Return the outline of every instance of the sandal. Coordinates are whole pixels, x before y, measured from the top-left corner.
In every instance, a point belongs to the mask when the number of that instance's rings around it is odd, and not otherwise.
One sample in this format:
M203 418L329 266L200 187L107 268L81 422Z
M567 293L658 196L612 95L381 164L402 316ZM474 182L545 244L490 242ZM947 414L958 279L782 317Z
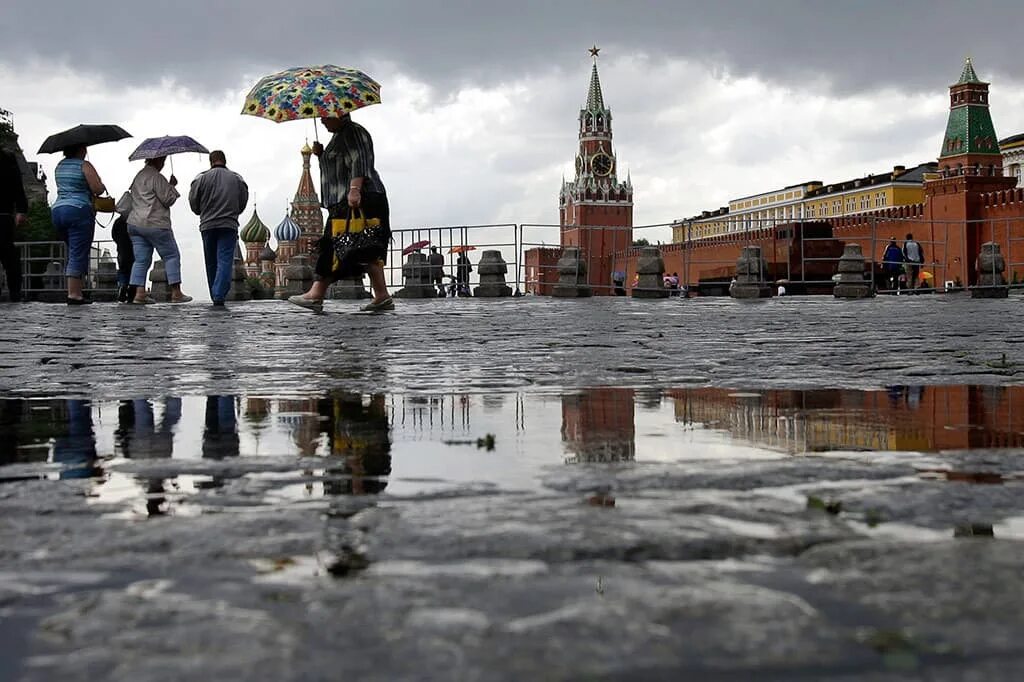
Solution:
M371 302L361 307L361 311L366 312L372 312L395 311L395 305L391 296L379 302Z
M323 299L309 299L300 294L291 296L287 300L291 303L304 308L318 310L323 308Z

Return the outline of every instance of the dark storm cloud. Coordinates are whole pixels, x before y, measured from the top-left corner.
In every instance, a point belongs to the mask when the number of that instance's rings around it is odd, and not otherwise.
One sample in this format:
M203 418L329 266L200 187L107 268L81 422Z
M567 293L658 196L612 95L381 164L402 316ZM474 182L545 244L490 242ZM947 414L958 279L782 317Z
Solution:
M387 60L413 76L442 87L461 81L487 85L586 60L584 49L593 41L605 47L607 57L642 51L656 59L681 57L700 60L714 70L725 68L734 75L757 75L781 83L803 82L822 74L837 92L867 91L886 86L931 90L955 80L965 53L973 55L982 78L1021 78L1014 48L1022 12L1019 0L864 0L788 0L706 1L507 0L379 1L184 0L173 3L90 1L7 0L0 19L0 62L12 64L38 59L98 73L113 81L135 83L165 76L209 90L235 85L241 76L306 63L378 64Z

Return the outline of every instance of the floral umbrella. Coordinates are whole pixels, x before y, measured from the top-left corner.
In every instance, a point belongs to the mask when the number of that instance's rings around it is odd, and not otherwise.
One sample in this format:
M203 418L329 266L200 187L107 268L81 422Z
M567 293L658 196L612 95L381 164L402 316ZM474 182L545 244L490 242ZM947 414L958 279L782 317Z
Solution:
M359 70L329 65L316 66L291 68L262 78L248 94L241 113L269 119L276 122L308 118L339 117L354 110L380 102L380 84Z

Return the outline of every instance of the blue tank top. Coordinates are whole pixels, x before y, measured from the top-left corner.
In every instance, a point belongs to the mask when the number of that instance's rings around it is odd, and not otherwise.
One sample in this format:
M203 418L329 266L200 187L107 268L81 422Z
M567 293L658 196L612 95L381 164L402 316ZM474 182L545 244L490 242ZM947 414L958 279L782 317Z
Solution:
M57 200L52 204L51 209L61 206L92 207L92 193L82 171L83 160L75 158L65 158L57 164L55 171L55 178L57 189Z

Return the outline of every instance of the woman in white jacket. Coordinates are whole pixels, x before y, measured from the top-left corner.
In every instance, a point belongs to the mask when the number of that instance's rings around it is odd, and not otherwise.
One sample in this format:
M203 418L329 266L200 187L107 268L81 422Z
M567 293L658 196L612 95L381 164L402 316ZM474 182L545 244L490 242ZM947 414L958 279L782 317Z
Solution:
M171 228L170 208L178 198L177 180L172 173L169 181L161 173L166 157L145 160L145 165L135 177L130 188L131 200L131 210L128 216L128 231L131 238L135 258L129 283L137 289L132 303L143 304L156 302L146 294L145 283L155 249L164 262L172 303L187 303L193 299L181 292L181 264L180 251Z

